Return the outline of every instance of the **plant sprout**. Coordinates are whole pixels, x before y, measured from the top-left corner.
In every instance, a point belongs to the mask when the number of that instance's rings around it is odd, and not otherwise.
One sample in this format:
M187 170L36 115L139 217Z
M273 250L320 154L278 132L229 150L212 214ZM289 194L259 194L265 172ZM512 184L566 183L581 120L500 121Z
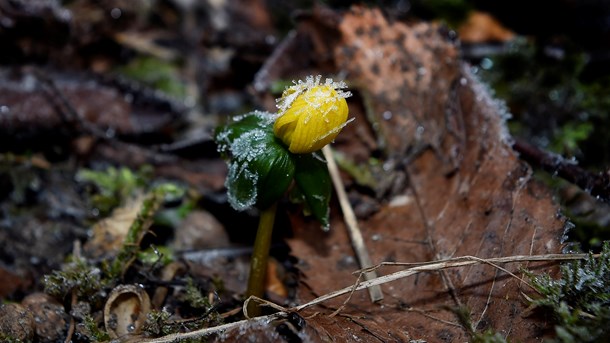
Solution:
M336 82L328 77L323 84L320 77L308 76L305 81L300 80L286 89L277 101L278 114L256 111L236 117L232 123L217 129L215 137L219 152L228 159L228 172L225 184L230 205L239 212L256 206L261 212L252 259L248 284L247 295L262 298L271 237L278 199L293 185L292 191L302 199L312 215L318 219L326 229L329 224L329 202L332 185L324 159L318 152L326 145L331 143L348 122L348 107L345 99L351 95L344 82ZM257 307L248 310L250 314L258 315L261 310Z

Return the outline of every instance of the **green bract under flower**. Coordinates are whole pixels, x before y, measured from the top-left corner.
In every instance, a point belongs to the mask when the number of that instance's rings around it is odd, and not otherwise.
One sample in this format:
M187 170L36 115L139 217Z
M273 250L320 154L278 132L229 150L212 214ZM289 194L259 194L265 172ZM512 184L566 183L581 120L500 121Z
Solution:
M341 90L347 87L344 82L336 82L329 78L321 85L321 76L314 77L308 76L305 82L299 81L284 91L282 96L278 101L279 116L273 127L275 133L288 147L291 153L303 154L317 151L334 140L339 133L346 124L349 110L345 98L349 97L352 93Z
M236 118L234 123L218 129L216 135L216 140L220 152L230 157L228 174L225 183L227 189L229 203L237 210L244 210L254 206L264 209L276 201L286 190L293 179L295 166L290 154L277 139L273 133L271 125L274 117L272 113L258 111Z
M328 226L329 209L328 207L332 185L325 161L316 152L334 139L347 122L348 109L345 99L351 93L342 91L347 86L342 82L335 82L328 78L322 85L319 77L308 77L305 82L300 81L287 89L278 101L279 115L257 111L235 118L233 122L217 129L215 137L219 152L228 159L228 174L225 183L229 202L233 208L240 211L255 207L263 210L269 207L281 197L292 185L292 199L297 199L304 202L309 212L322 222L323 226Z

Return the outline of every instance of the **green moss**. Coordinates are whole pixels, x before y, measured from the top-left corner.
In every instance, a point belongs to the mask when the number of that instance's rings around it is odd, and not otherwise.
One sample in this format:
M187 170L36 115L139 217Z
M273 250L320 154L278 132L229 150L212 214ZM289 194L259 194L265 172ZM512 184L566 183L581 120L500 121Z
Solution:
M211 315L208 313L200 317L190 320L181 320L177 321L171 319L172 315L165 310L158 311L153 309L147 316L143 329L144 334L149 337L158 337L187 331L191 331L199 329L203 327L221 325L222 321L219 315L215 312L211 313ZM207 341L206 337L201 337L185 340L181 340L181 342L205 342Z
M167 265L173 262L174 258L173 253L169 247L164 246L158 247L152 246L144 250L137 252L137 259L145 265L158 267Z
M82 169L77 173L76 178L80 183L93 185L95 189L90 189L91 193L90 197L91 205L99 210L100 215L105 216L114 208L118 206L125 200L133 196L138 189L144 188L149 181L149 167L144 167L138 172L134 172L129 169L124 167L119 168L109 167L105 170L101 171L86 169Z
M171 325L169 325L170 321L171 313L164 310L159 311L153 310L147 314L147 318L144 324L143 328L143 332L148 336L157 337L174 333L176 333L175 328Z
M498 97L506 101L514 117L509 126L513 134L567 157L576 157L583 166L599 167L607 165L610 161L610 154L607 137L610 132L609 117L606 110L610 107L610 98L606 96L610 91L610 77L599 73L591 72L588 54L567 41L560 47L555 55L549 53L548 46L538 46L534 41L521 38L512 42L506 53L486 59L492 62L490 68L480 68L479 73L482 79L490 84Z
M82 325L84 330L91 342L105 342L110 341L110 337L108 333L103 329L98 326L98 324L91 315L85 315Z
M207 297L201 293L197 286L191 278L187 278L187 284L185 290L185 294L183 300L187 302L191 307L198 309L204 309L206 310L211 308L211 305Z
M62 299L72 292L75 292L79 298L89 297L87 298L95 297L99 292L110 284L110 281L104 278L101 270L84 259L75 259L62 266L62 270L58 271L54 271L50 274L44 276L43 283L45 288L45 292L58 298Z
M123 276L140 251L140 241L152 223L154 216L160 207L164 202L176 200L184 195L184 189L172 183L164 183L156 186L148 192L142 204L140 211L128 231L127 235L119 252L113 261L106 264L106 270L110 277L114 279Z
M561 266L561 279L552 279L549 275L531 276L533 286L541 293L542 297L533 301L533 305L551 312L555 320L555 331L557 336L552 342L598 342L610 337L610 290L610 242L604 242L600 257L588 256L585 260L566 263Z
M187 92L185 84L182 80L179 67L175 64L154 57L146 56L141 56L132 60L128 65L118 68L118 72L132 79L143 83L149 86L179 99L185 99Z
M0 332L0 340L1 342L10 343L24 343L24 341L22 340L9 335L3 334L5 333Z

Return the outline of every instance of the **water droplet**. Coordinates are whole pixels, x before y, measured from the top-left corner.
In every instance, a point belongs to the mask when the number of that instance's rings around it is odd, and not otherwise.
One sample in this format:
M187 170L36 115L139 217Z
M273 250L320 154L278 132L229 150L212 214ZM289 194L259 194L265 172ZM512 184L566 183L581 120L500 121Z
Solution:
M0 18L0 25L7 28L10 28L14 26L14 22L12 19L2 16L4 17Z
M389 120L391 119L393 114L392 113L391 111L384 111L382 115L383 119L385 120Z
M380 241L381 239L381 235L379 234L373 234L371 237L372 240L375 241Z
M133 324L129 324L126 329L127 329L127 332L131 332L135 331L135 325Z
M109 138L114 138L114 137L116 134L116 132L114 128L109 127L105 132L106 137Z
M32 75L29 74L25 76L22 81L22 86L25 91L33 91L36 87L38 80Z
M196 105L196 101L195 97L191 96L186 96L183 102L185 106L190 108L195 106Z
M578 165L578 162L575 156L574 156L570 157L571 158L565 160L566 163L572 165Z
M121 17L122 13L121 9L119 8L113 8L110 12L111 17L114 19L119 19Z
M463 78L460 78L460 84L463 86L467 85L468 82L466 78L465 77L461 77Z
M384 164L383 162L382 169L387 172L388 171L392 170L393 169L393 165L395 165L390 161L386 161Z
M269 45L271 45L275 44L277 40L275 36L271 35L266 35L265 38L265 43Z
M485 70L488 70L492 68L493 66L493 61L489 58L483 58L480 63L481 68Z

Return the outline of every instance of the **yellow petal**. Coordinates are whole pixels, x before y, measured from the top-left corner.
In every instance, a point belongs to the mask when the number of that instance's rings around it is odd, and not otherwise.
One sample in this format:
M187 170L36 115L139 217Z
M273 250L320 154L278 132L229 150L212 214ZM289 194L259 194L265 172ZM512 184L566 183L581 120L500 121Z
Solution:
M274 132L289 148L292 153L302 154L316 151L333 141L340 131L346 124L348 109L344 93L340 94L329 84L313 86L305 90L295 98L276 121L274 125Z

